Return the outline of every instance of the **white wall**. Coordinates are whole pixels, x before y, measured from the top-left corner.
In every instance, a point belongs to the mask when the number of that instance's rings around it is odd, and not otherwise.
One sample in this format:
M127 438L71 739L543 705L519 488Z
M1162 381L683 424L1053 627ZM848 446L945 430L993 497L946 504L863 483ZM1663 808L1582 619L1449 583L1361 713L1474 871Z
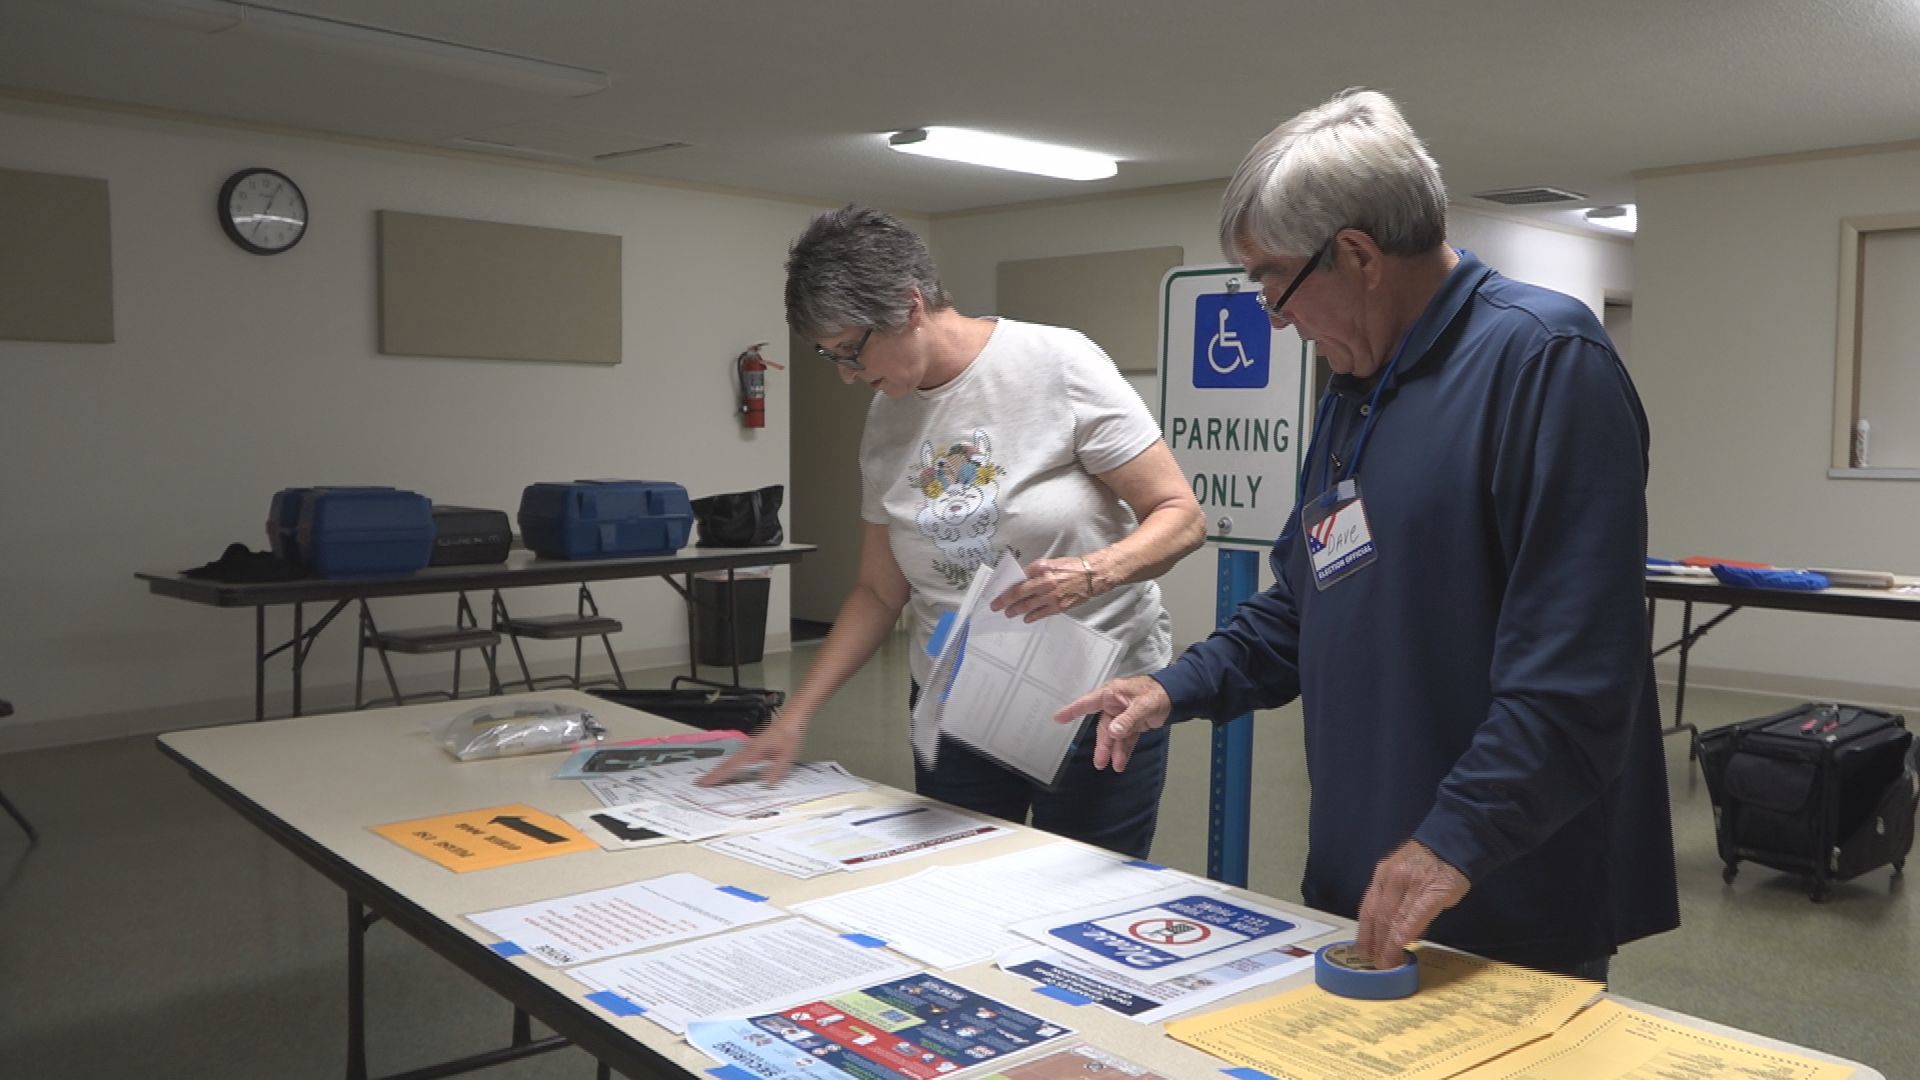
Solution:
M112 207L116 340L114 345L0 343L0 694L19 710L0 730L0 748L237 718L252 713L252 616L153 597L131 577L137 569L180 569L209 560L236 539L261 548L269 495L284 485L381 482L412 488L443 502L512 509L530 481L611 475L680 480L694 495L788 481L788 390L778 371L769 373L769 427L748 435L735 420L728 363L745 344L773 340L772 356L787 359L781 292L785 247L818 207L331 142L15 104L0 106L0 166L107 178ZM422 359L378 354L374 211L394 209L617 234L623 238L624 363L615 367ZM264 259L242 253L223 236L212 211L216 192L230 171L255 164L278 168L301 184L314 214L309 235L289 254ZM649 580L596 589L602 608L628 625L615 644L636 659L665 664L685 657L684 608L665 584ZM344 623L319 640L308 673L309 709L335 703L352 673L351 628ZM381 602L376 609L389 626L451 621L451 600ZM571 596L560 589L514 594L526 612L570 610ZM770 619L770 648L786 642L786 572L778 574ZM396 663L415 689L443 684L427 661L401 656ZM274 609L271 628L286 632L287 609Z
M1216 265L1223 262L1216 242L1218 205L1223 184L1203 184L1125 196L1004 210L935 216L930 240L944 279L961 311L986 314L994 309L996 268L999 261L1180 244L1187 265ZM1631 246L1622 242L1519 224L1512 219L1454 207L1448 216L1451 243L1471 250L1500 271L1575 295L1599 313L1605 294L1632 292ZM1173 619L1176 650L1207 635L1214 624L1216 557L1205 549L1177 565L1161 581ZM1151 409L1160 401L1156 375L1129 377Z
M1789 565L1822 565L1920 572L1920 481L1829 479L1841 218L1920 210L1920 152L1870 154L1643 178L1636 183L1640 222L1635 254L1634 371L1653 424L1652 547L1661 556L1718 555ZM1885 690L1881 700L1920 703L1920 626L1885 621L1748 611L1724 624L1693 656L1713 680L1763 688L1821 680Z

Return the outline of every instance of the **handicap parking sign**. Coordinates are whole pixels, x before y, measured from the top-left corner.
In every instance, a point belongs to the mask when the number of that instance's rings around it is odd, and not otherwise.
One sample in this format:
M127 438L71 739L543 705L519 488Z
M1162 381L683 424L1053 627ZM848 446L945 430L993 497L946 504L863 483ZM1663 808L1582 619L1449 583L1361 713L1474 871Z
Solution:
M1257 292L1207 293L1195 298L1193 382L1194 388L1264 388L1269 384L1272 326L1260 303Z

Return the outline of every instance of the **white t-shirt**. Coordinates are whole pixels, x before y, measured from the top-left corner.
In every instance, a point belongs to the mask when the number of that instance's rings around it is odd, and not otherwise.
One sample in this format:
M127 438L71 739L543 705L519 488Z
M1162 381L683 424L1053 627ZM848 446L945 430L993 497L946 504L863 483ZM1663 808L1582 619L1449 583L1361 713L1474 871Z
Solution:
M924 648L941 611L956 610L976 569L1010 550L1022 565L1043 558L1084 554L1109 545L1136 527L1136 515L1095 476L1116 469L1147 449L1161 436L1144 403L1101 349L1078 331L1000 319L983 350L959 376L942 386L895 399L876 394L869 411L860 450L863 520L888 526L892 553L909 584L914 646L909 660L915 679L925 684L930 663ZM1156 584L1149 581L1117 588L1071 610L1067 615L1110 634L1126 645L1117 670L1124 675L1156 671L1171 659L1171 626Z

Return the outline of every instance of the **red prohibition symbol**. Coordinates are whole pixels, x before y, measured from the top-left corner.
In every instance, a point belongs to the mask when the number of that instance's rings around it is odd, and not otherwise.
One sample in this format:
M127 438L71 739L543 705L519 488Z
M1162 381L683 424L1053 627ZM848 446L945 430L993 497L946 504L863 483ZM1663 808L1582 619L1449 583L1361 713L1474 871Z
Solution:
M1161 945L1178 946L1198 944L1211 936L1211 929L1203 924L1181 919L1163 917L1143 920L1129 926L1129 934L1139 940Z

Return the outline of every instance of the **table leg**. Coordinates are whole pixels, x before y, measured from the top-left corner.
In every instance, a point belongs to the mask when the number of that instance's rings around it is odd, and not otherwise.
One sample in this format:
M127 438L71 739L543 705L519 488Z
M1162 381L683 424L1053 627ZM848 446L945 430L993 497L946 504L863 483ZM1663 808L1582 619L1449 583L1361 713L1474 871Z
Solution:
M255 722L263 721L265 717L264 687L267 658L265 638L265 606L255 606L255 615L256 646L255 653Z
M740 643L741 627L737 612L737 598L735 590L735 570L729 566L727 573L728 618L730 658L732 665L732 686L737 687L741 686L740 673Z
M364 1020L365 969L364 964L366 922L364 909L357 898L348 896L348 1034L346 1080L367 1080L367 1071Z
M292 684L292 716L297 717L302 715L302 680L305 652L304 616L303 603L297 601L294 605L293 631Z

